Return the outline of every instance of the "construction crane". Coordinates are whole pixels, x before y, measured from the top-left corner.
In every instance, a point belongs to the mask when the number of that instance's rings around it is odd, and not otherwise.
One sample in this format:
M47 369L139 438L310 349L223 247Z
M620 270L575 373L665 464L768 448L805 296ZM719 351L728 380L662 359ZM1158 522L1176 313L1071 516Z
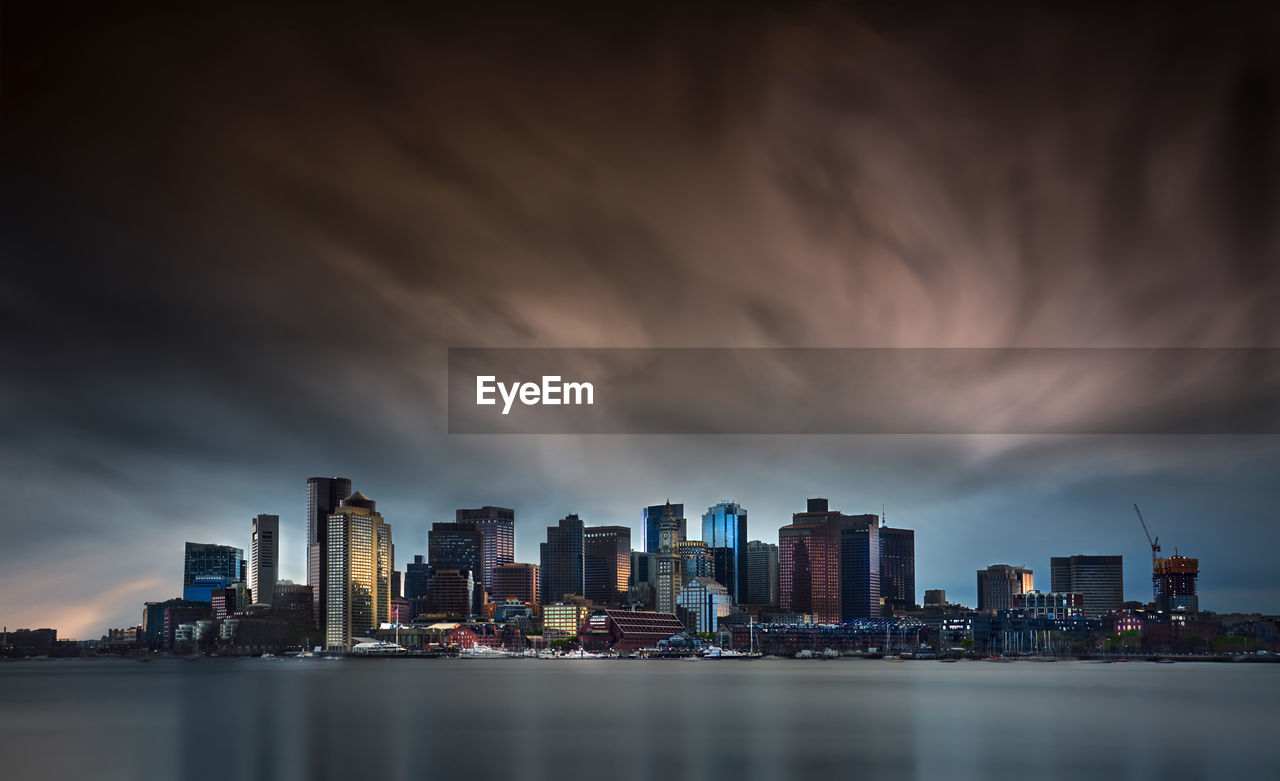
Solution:
M1159 544L1158 537L1153 540L1142 516L1137 504L1135 502L1134 509L1138 516L1151 547L1152 551L1153 561L1158 558L1158 554L1161 549Z

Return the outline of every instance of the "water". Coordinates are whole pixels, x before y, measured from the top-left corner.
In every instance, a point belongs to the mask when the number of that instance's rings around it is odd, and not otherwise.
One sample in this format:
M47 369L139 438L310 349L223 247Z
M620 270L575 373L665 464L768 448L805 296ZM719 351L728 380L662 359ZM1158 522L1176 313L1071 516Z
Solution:
M1280 724L1280 664L937 663L852 660L663 661L210 659L194 661L53 660L0 663L0 767L4 778L235 779L705 779L924 778L1114 779L1277 778L1273 744Z

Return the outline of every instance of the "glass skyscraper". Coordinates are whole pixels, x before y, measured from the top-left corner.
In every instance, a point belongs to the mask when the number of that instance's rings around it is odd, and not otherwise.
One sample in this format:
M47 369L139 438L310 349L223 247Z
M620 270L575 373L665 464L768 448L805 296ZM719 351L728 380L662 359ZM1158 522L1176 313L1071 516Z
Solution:
M258 514L251 522L251 558L248 584L253 602L273 604L275 586L278 578L279 515Z
M348 647L354 639L366 636L369 631L388 621L390 616L392 553L391 529L376 510L375 503L359 491L340 501L339 507L326 518L327 543L326 557L328 568L326 575L325 638L327 647Z
M723 548L732 550L727 562L722 562L719 574L725 577L724 585L736 603L745 603L747 590L747 510L734 502L723 501L708 508L702 517L702 539L709 549Z
M340 502L351 494L351 480L346 478L310 477L307 481L306 511L307 533L307 584L312 586L315 625L322 628L324 624L324 607L327 594L327 519L338 507Z
M487 592L493 593L495 586L498 567L514 562L514 510L509 508L486 506L480 508L456 510L455 521L470 523L483 534L483 543L481 567L475 578L482 581Z
M561 602L567 595L585 596L584 530L586 524L575 514L570 514L553 526L547 528L547 541L540 544L540 562L541 594L545 603Z

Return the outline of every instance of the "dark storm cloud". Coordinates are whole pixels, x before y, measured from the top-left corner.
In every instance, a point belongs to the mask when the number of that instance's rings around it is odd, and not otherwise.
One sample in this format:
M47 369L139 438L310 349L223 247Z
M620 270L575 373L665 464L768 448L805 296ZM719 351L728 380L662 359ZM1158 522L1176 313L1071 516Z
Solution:
M595 522L634 522L637 507L677 493L694 507L733 494L752 509L752 535L768 539L807 494L829 494L840 508L871 510L886 500L921 528L921 569L962 590L991 555L1040 555L1132 543L1132 529L1066 541L1063 506L1104 516L1129 498L1087 499L1110 474L1171 486L1210 459L1216 482L1168 509L1170 530L1195 541L1205 560L1258 555L1196 532L1195 514L1224 494L1255 497L1222 523L1263 547L1273 543L1260 479L1275 467L1271 442L968 438L964 440L447 438L443 433L446 346L1277 346L1277 36L1274 16L1252 6L1116 15L1003 9L927 14L817 3L787 10L758 6L627 16L613 9L467 11L443 8L293 13L246 5L202 11L145 6L62 15L53 9L5 11L3 276L0 280L4 489L27 522L5 523L5 621L48 622L80 593L73 582L39 574L74 565L92 582L170 584L64 621L73 633L136 620L136 602L172 595L182 539L242 542L252 513L278 510L286 520L287 574L301 575L301 481L309 474L350 474L392 517L402 556L422 549L424 528L463 504L510 503L521 512L520 556L531 558L543 525L572 510ZM1015 497L1042 509L1024 524L990 515ZM961 555L935 543L957 525L982 531ZM1229 587L1274 610L1274 589L1237 578ZM1141 545L1130 546L1131 592L1141 594Z

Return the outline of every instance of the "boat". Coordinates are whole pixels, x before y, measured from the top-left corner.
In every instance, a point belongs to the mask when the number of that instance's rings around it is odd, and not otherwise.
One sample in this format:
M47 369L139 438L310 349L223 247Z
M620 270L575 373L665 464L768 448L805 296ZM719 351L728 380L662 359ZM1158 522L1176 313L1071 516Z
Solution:
M481 645L475 645L461 648L458 653L458 658L483 658L487 659L498 658L506 658L512 655L510 652L500 649Z

